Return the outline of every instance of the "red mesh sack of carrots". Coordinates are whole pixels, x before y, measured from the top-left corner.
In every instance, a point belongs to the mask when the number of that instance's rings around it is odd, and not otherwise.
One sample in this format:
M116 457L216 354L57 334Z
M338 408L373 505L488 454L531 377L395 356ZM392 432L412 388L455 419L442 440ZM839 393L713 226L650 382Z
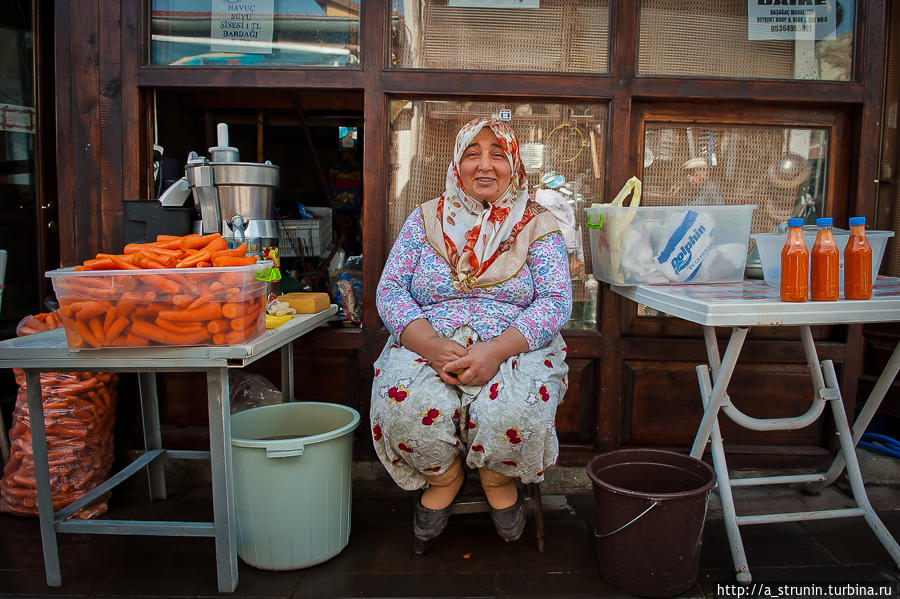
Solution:
M72 270L63 269L47 273L53 281L69 346L74 350L113 347L215 345L237 344L261 334L264 328L266 282L256 277L266 262L257 265L257 256L246 256L246 243L230 250L219 232L210 235L158 236L156 242L127 245L122 255L100 254Z
M117 396L118 374L81 372L77 373L44 373L40 375L48 453L51 492L54 512L83 496L106 479L114 459L113 434ZM37 515L36 485L25 375L21 369L14 369L18 390L10 432L10 458L0 480L0 511L22 515ZM56 312L26 317L17 327L17 334L21 336L59 327L61 323ZM78 511L75 516L84 519L94 518L108 511L108 493Z

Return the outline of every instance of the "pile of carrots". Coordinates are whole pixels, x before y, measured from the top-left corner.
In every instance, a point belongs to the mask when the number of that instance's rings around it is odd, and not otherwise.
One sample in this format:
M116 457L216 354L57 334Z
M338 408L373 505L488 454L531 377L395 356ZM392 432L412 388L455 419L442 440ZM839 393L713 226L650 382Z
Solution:
M257 256L246 256L246 244L230 250L219 233L208 235L158 236L157 242L127 245L123 255L100 254L75 268L76 274L56 276L54 284L69 345L76 348L130 347L153 345L175 346L237 344L260 334L264 328L265 282L256 280L253 269L223 270L219 267L247 266L256 263ZM203 272L203 267L217 267L214 271Z
M53 507L57 510L78 499L106 479L114 460L113 432L117 399L118 374L84 372L80 373L41 373L40 377L50 472L50 482ZM10 432L10 459L0 480L0 511L24 515L37 515L35 474L25 375L21 369L15 369L15 376L19 387ZM46 313L28 317L17 326L17 335L22 336L61 326L57 313ZM80 518L92 518L107 512L107 497L103 497L75 513Z
M243 244L231 250L219 232L203 236L196 234L181 236L159 235L156 242L127 244L122 255L100 253L93 259L87 260L80 266L75 267L75 270L116 270L239 266L253 264L258 260L258 256L246 256L247 245Z

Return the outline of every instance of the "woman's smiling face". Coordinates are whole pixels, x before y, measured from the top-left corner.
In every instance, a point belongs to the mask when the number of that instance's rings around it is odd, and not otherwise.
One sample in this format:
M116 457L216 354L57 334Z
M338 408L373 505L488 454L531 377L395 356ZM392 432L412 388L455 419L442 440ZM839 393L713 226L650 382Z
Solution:
M471 143L463 152L459 162L460 177L465 191L471 196L479 201L494 202L508 189L511 181L511 168L506 155L497 138L490 128L486 126L480 130Z

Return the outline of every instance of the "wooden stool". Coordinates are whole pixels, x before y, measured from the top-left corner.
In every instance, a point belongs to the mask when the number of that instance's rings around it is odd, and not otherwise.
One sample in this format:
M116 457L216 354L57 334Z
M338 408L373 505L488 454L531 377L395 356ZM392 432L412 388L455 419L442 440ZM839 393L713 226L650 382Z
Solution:
M473 476L467 476L467 479L459 493L451 505L450 515L480 513L490 513L491 506L483 494L477 474ZM522 494L525 502L526 512L531 512L535 523L538 551L544 552L544 532L543 511L540 487L540 483L529 483L525 484L517 484L518 493ZM414 537L414 555L419 556L424 554L427 542ZM471 492L470 488L477 485L477 494ZM414 501L419 501L417 493L414 497Z

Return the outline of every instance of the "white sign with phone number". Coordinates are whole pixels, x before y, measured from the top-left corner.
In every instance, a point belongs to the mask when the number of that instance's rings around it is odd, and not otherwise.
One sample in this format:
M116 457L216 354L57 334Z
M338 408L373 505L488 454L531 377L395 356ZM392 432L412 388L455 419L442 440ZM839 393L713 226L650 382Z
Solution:
M211 21L210 25L211 51L259 54L267 54L272 52L272 47L274 24L274 0L211 0Z
M836 5L838 0L747 0L748 10L748 40L791 40L798 39L819 40L834 36L836 28Z

